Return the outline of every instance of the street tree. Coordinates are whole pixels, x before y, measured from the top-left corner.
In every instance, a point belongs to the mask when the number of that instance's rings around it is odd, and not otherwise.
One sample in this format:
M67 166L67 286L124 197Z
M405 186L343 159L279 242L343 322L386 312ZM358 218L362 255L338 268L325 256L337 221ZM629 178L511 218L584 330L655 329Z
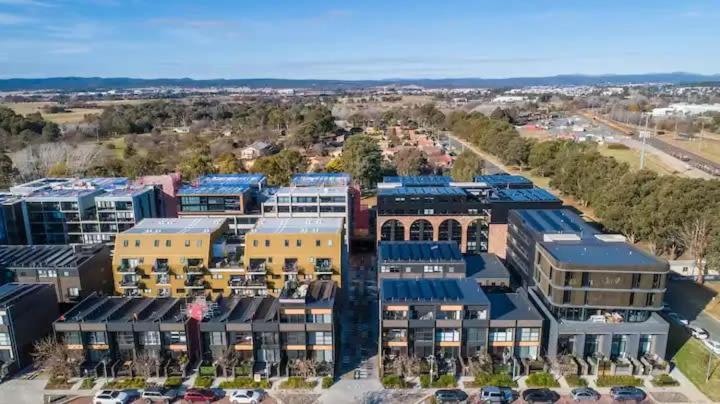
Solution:
M473 181L474 177L483 174L484 162L476 153L469 150L465 150L456 158L451 169L451 176L456 181Z

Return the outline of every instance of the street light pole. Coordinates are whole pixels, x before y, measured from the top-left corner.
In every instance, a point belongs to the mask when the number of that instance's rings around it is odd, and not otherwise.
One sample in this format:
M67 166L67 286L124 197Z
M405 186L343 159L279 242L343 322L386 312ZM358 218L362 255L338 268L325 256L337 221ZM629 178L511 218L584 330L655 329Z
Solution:
M640 169L642 170L644 167L645 154L646 140L649 122L649 115L650 114L646 115L646 119L645 130L641 131L642 143L640 158Z

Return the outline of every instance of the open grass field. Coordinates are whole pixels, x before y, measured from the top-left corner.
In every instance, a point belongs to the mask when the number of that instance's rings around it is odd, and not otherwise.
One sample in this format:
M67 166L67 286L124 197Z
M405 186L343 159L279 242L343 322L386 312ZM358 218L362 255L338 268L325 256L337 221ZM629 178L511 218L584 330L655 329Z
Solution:
M710 364L710 379L706 381L706 377L708 366L708 360L711 353L702 343L695 339L686 336L687 331L676 325L671 325L670 344L682 344L672 359L680 371L700 390L709 398L715 402L720 401L720 357L713 355Z
M597 151L606 156L612 157L621 162L625 162L632 168L630 169L638 170L640 165L640 151L633 149L611 149L606 145L600 145ZM675 173L672 167L669 166L656 156L650 153L645 153L645 168L656 172L662 175L666 175Z
M702 139L696 138L687 140L668 135L664 135L657 137L672 145L696 154L716 163L720 163L720 141L715 136Z
M4 106L13 109L16 113L24 115L39 112L42 114L43 118L58 124L77 123L81 122L86 114L100 114L104 110L101 108L75 108L71 109L67 112L50 114L41 112L45 106L58 105L54 102L23 102L21 103L0 103L0 106ZM124 104L140 104L148 102L153 100L108 100L106 101L94 101L91 103L101 106L106 106Z

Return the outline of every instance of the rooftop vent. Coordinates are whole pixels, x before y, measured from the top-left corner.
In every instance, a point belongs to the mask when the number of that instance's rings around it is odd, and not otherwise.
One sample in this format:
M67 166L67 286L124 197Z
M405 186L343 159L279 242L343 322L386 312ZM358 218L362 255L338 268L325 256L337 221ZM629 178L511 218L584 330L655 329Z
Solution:
M544 234L543 237L543 242L565 241L580 241L581 239L579 235L575 234L565 234L559 233L561 234Z
M596 234L595 237L599 240L606 242L627 242L626 237L620 234Z

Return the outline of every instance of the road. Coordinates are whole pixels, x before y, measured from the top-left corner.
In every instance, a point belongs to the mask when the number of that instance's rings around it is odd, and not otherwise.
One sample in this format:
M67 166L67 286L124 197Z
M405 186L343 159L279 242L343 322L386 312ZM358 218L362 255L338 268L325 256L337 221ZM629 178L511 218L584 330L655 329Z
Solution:
M709 296L701 290L699 285L694 284L690 281L684 281L674 280L670 283L665 299L672 309L682 317L690 321L690 324L707 330L711 339L720 341L720 322L702 310L708 302Z

